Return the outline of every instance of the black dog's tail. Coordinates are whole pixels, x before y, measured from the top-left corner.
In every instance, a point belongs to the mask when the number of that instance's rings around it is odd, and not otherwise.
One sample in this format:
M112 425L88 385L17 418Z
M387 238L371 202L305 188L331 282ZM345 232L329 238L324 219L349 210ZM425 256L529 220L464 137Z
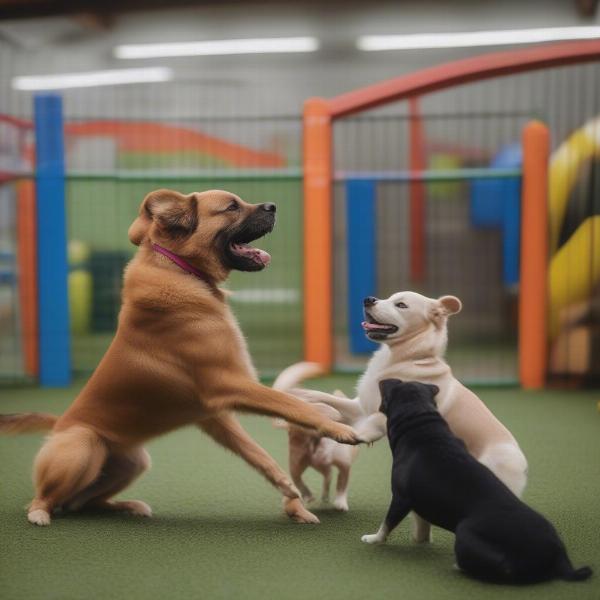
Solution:
M561 575L562 579L569 581L582 581L588 579L593 573L592 569L588 566L585 566L578 569L573 569L569 572L563 573Z
M582 568L575 569L566 555L564 555L558 564L557 575L564 580L569 581L582 581L588 579L593 573L592 569L588 566L580 567Z

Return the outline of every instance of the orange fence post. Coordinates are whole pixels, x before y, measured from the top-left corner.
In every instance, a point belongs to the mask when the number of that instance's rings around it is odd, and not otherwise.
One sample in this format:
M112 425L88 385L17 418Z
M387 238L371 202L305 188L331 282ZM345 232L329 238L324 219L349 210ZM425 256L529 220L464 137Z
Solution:
M37 251L35 183L31 180L19 180L17 184L17 250L19 277L19 297L21 308L22 337L25 371L28 376L37 377L39 370L37 285Z
M409 185L410 207L410 272L412 282L419 283L425 278L425 255L426 251L425 236L425 184L419 180L412 180ZM420 114L418 98L412 96L409 100L409 136L410 150L409 157L411 174L417 174L426 168L425 157L423 122Z
M521 249L519 315L519 371L521 384L524 389L539 389L544 387L547 367L547 302L548 236L548 179L549 133L547 126L539 121L532 121L525 126L522 137L523 147L522 201L521 216Z
M331 119L327 101L319 98L310 98L304 104L303 132L304 204L304 350L305 360L318 363L329 370L333 363L333 353L332 250L332 130Z

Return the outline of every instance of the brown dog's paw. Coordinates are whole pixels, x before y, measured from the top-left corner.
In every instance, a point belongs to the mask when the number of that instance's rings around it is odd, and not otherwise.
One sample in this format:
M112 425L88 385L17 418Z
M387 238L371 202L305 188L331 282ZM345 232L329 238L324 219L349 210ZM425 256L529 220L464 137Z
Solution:
M355 445L364 442L363 441L352 427L337 422L336 424L328 427L322 434L340 443Z
M144 502L139 500L131 500L129 501L123 501L116 504L120 504L120 508L131 515L135 516L144 517L152 517L152 511L150 506Z
M50 525L51 521L50 514L45 510L41 509L37 509L29 512L27 516L29 522L36 525L41 526L46 526Z
M287 515L295 522L305 524L316 524L320 523L319 518L305 508L299 498L284 498L284 509Z

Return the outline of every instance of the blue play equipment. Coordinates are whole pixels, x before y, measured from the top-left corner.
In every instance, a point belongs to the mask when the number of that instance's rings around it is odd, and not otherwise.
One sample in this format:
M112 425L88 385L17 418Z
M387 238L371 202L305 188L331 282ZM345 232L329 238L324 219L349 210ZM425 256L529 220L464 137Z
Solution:
M65 177L62 98L54 94L38 94L34 100L34 114L36 145L36 170L35 175L37 202L37 236L39 347L40 370L39 375L40 386L67 386L71 380L71 358L69 326L68 273L66 234Z
M474 227L491 229L500 228L502 232L503 280L505 285L509 287L517 285L519 278L520 224L520 210L521 178L501 178L497 179L479 179L471 181L470 204L470 216L471 222ZM520 168L522 164L522 150L520 144L514 143L503 147L493 159L490 164L490 168Z

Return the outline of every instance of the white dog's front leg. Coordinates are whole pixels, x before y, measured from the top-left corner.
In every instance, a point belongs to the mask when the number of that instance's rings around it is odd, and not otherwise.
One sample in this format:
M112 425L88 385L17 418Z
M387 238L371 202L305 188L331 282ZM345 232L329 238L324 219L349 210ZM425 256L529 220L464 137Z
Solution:
M362 441L366 443L372 443L379 440L387 434L387 420L384 414L380 413L374 413L355 422L353 426Z
M356 398L352 399L311 389L299 388L293 388L289 393L307 402L313 403L320 403L325 404L337 410L342 416L342 421L347 424L354 422L364 415L362 407Z
M378 531L374 534L367 534L362 536L361 539L362 542L370 544L384 544L386 541L389 534L389 530L384 520Z
M420 516L413 512L412 515L413 519L412 536L411 534L412 540L416 543L424 543L431 542L431 526L429 522L421 518Z

